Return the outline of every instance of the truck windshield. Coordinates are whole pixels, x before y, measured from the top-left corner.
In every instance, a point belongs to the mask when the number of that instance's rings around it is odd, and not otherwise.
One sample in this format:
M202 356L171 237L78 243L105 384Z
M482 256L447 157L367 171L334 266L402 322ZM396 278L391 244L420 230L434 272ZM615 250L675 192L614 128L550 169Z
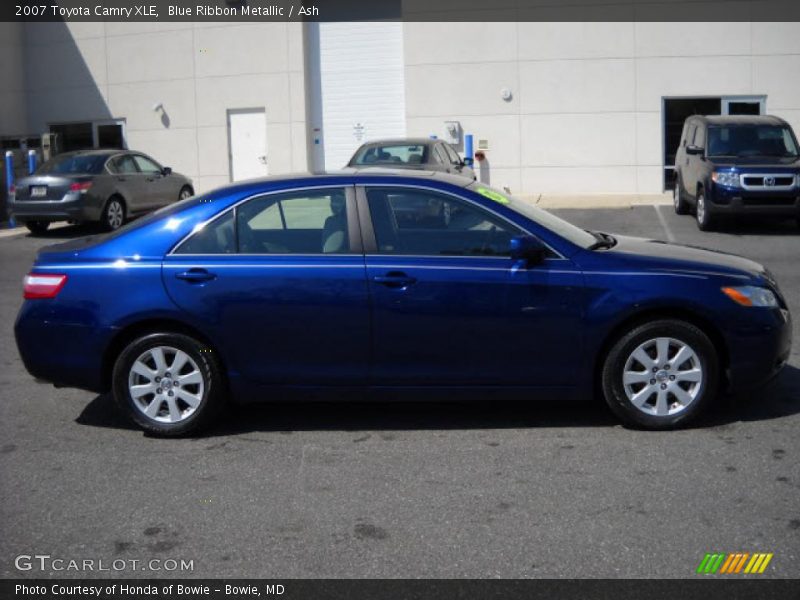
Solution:
M707 153L709 157L720 156L733 156L737 157L752 156L787 157L798 157L798 145L791 129L785 126L769 125L750 125L730 125L710 126L708 132Z

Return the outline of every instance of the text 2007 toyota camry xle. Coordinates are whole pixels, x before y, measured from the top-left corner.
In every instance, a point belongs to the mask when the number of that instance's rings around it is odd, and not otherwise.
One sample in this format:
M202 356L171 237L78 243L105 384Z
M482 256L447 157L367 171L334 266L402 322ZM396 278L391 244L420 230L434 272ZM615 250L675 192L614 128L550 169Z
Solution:
M465 389L513 392L528 399L587 397L599 386L612 410L626 423L657 430L682 425L700 413L722 389L745 390L772 377L788 359L791 342L790 314L776 282L761 265L736 256L649 240L586 231L481 184L442 174L385 172L274 178L234 185L170 206L105 236L91 237L43 249L24 283L25 300L16 323L16 339L26 367L38 379L99 392L111 390L117 402L142 428L160 435L178 435L208 424L226 401L269 401L288 388L404 391L412 397L435 388L443 399Z

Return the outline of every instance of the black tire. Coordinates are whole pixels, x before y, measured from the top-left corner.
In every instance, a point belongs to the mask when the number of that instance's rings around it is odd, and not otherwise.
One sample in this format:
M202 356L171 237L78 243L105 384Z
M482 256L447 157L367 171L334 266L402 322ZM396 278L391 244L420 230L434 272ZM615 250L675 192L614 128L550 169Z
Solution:
M48 229L51 223L47 221L26 221L25 224L26 227L31 233L36 235L45 233Z
M125 202L120 196L113 196L106 202L101 219L101 225L105 231L114 231L123 225L127 217Z
M715 347L706 334L699 328L685 321L670 319L652 321L636 326L614 343L605 359L603 366L601 382L606 401L611 409L626 425L644 429L657 430L673 429L685 425L706 409L716 396L719 380L719 365ZM674 365L664 364L658 365L658 374L649 372L650 367L641 373L653 378L648 381L631 385L634 395L651 383L656 391L647 399L654 401L638 409L627 394L623 378L628 360L639 347L658 338L671 338L689 346L692 350L702 372L702 379L696 383L687 382L683 384L669 381L674 378L670 373L686 372L678 368L688 363ZM667 408L673 413L661 416L649 412L654 411L659 389L666 385L665 401L670 403ZM693 399L682 407L670 390L672 385L696 392ZM670 343L669 349L674 360L678 348Z
M115 362L113 370L113 396L119 407L137 424L148 433L161 437L174 437L201 430L211 424L224 406L226 394L223 372L214 352L204 344L187 335L175 333L152 333L136 339L126 346ZM162 393L156 418L146 415L144 405L156 402L156 394L141 396L138 404L134 399L129 388L133 376L131 370L138 359L152 350L165 347L185 352L195 365L187 364L190 369L196 367L202 377L202 393L198 387L192 388L191 392L201 397L198 405L184 418L175 422L166 422L171 406L168 402L182 403L178 387L172 382L179 374L169 374L171 379L167 385L166 379L160 379L158 391ZM176 396L166 397L167 386L176 392ZM178 408L183 412L190 411L191 407L184 403ZM163 351L168 366L170 357L169 351ZM184 389L189 390L186 386L192 385L184 382Z
M702 231L709 231L713 230L714 223L714 219L711 206L705 199L704 191L702 188L697 191L695 212L697 227Z
M178 197L178 201L181 201L194 195L194 191L191 187L187 185L182 187L179 193Z
M685 215L689 213L689 207L682 190L682 184L679 177L676 177L673 192L673 202L675 213L679 215Z

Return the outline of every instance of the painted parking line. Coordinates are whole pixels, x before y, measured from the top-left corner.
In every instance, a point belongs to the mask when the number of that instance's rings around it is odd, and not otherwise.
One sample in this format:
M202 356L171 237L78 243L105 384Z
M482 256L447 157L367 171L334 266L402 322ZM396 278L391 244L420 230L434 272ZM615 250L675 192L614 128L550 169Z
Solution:
M657 215L658 219L664 230L667 238L667 241L671 242L675 242L675 237L669 227L665 218L661 211L661 205L652 205Z
M0 239L26 234L30 233L28 229L24 226L18 226L18 227L0 230ZM64 222L62 223L53 223L48 230L49 231L61 228L70 226L69 223Z

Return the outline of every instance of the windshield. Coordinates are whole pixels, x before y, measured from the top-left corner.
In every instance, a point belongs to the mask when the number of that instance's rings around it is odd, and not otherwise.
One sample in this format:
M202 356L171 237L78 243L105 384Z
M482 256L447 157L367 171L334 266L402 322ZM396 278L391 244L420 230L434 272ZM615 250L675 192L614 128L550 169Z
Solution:
M598 240L596 236L556 216L545 210L539 208L528 202L516 198L504 192L483 184L475 182L469 186L471 190L495 201L505 205L529 219L578 246L587 249L595 245Z
M350 165L406 165L423 164L428 162L428 146L421 144L388 144L386 145L375 145L365 146L359 149L351 161Z
M710 126L708 130L708 137L707 152L709 157L720 156L739 156L798 157L798 145L791 130L788 126L765 125L730 125L728 126Z
M84 154L76 155L58 156L44 163L36 172L36 174L66 175L71 174L96 174L101 172L108 157L107 155L97 154Z

